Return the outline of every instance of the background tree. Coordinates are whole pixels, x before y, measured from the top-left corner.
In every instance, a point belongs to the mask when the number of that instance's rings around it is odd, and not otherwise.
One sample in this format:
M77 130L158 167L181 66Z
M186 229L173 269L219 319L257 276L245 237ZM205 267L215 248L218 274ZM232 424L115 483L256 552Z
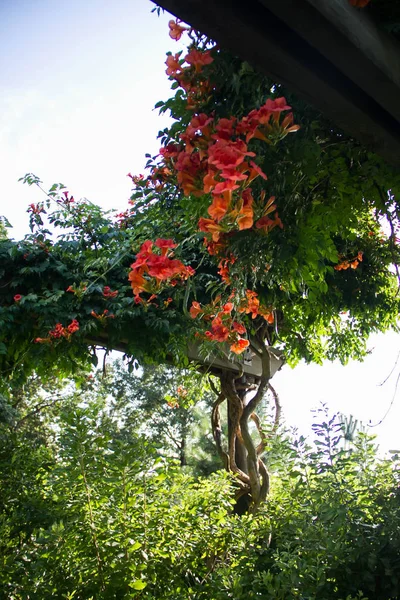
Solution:
M213 401L213 395L206 379L194 369L180 370L173 367L144 365L139 371L130 373L122 362L118 360L107 367L107 376L101 376L99 383L102 392L110 397L111 411L123 416L125 424L134 423L150 443L163 457L176 459L181 467L187 467L193 473L206 475L218 469L220 465L214 451L214 447L209 425L210 420L209 415Z

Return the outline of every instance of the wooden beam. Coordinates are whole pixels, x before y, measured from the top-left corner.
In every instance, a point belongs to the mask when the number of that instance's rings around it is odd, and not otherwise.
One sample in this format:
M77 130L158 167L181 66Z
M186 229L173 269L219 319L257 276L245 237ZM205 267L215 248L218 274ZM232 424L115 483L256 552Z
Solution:
M232 371L239 374L240 372L257 380L262 376L262 365L261 358L257 356L256 352L250 349L244 353L235 357L233 361L229 359L229 344L222 345L222 353L213 355L202 356L200 349L200 344L191 342L188 346L187 355L190 361L201 366L205 372L216 375L220 375L222 371ZM88 346L92 346L106 348L128 354L128 341L123 339L112 343L111 346L106 332L100 332L96 335L86 340ZM271 378L280 370L285 361L282 351L269 347ZM173 361L167 355L166 364L173 364Z
M369 18L349 5L348 0L245 0L164 0L158 0L158 4L213 39L226 48L299 95L326 115L339 127L394 165L400 167L400 45L379 29Z
M400 81L400 46L396 40L379 29L371 20L365 11L355 10L347 0L304 0L300 2L296 0L259 0L289 27L348 78L400 123L400 105L399 101ZM301 10L296 10L301 3Z

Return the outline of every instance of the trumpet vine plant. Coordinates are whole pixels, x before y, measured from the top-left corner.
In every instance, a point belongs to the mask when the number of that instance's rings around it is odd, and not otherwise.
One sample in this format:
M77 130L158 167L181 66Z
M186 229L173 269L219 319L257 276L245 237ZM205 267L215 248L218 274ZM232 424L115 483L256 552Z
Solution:
M399 214L396 202L400 181L399 174L300 100L191 28L170 20L170 37L175 40L187 35L188 50L167 54L166 74L172 82L173 97L156 105L161 113L169 113L174 122L159 134L161 147L158 156L148 156L144 175L128 175L134 186L127 210L121 214L108 213L86 200L76 200L62 184L55 184L47 191L32 173L22 178L26 184L38 186L47 196L29 207L31 234L20 241L0 237L0 365L3 377L2 392L6 395L10 386L20 386L33 370L44 378L49 371L68 375L97 360L96 347L124 350L133 367L135 361L172 362L187 366L187 344L196 342L205 356L221 353L240 366L218 372L219 381L212 384L217 396L212 412L213 435L224 466L235 475L239 497L246 497L254 510L265 499L269 488L268 470L262 459L269 438L255 412L270 386L272 357L278 352L291 365L304 361L363 359L369 333L396 328L398 310ZM259 375L250 380L240 367L243 351L257 356L262 366ZM224 441L219 407L227 401L228 433ZM249 423L254 422L261 438L257 443ZM278 416L280 402L272 390Z

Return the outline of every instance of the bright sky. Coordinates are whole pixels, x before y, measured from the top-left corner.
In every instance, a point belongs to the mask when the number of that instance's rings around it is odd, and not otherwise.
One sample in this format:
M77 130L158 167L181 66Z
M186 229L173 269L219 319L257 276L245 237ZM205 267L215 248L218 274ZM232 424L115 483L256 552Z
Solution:
M157 132L166 124L152 108L156 102L169 96L169 83L165 75L165 52L177 48L167 34L169 15L165 14L159 18L150 12L154 5L148 0L87 0L83 2L76 0L4 0L0 5L0 213L8 217L14 227L11 236L19 239L27 232L28 224L26 209L29 204L43 199L39 190L17 183L18 178L30 171L39 176L47 187L56 182L63 182L75 197L84 197L104 207L125 210L130 192L128 172L139 173L143 171L145 152L158 152ZM337 365L285 367L275 377L273 382L281 398L287 423L307 432L312 421L310 410L324 400L333 411L340 411L368 423L376 423L383 418L394 398L393 405L382 425L371 430L379 436L378 441L382 449L399 449L400 393L394 397L400 362L396 365L400 345L398 336L389 334L374 338L369 346L375 349L363 364L353 363L343 368ZM393 374L383 386L379 386L394 368Z
M156 153L159 148L156 136L163 123L152 108L158 100L168 97L170 85L165 75L165 53L170 46L166 14L160 18L150 12L154 5L146 0L116 0L111 3L103 0L72 0L67 3L60 0L4 0L0 4L0 162L2 174L0 181L0 214L5 214L14 226L13 236L18 237L26 232L28 220L25 212L29 203L42 199L39 192L15 182L28 171L38 175L48 187L55 182L64 182L76 197L85 197L105 207L126 208L130 190L130 180L125 176L129 171L138 173L143 170L145 152Z

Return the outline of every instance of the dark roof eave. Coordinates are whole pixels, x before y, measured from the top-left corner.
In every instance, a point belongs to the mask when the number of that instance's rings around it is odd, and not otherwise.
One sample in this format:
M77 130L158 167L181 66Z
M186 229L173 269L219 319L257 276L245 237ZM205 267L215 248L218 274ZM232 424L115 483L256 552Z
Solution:
M381 155L391 164L400 167L400 44L382 31L364 14L350 6L347 0L232 0L228 3L223 0L158 0L157 4L214 39L223 46L275 80L280 82L321 111L337 125L371 150Z

